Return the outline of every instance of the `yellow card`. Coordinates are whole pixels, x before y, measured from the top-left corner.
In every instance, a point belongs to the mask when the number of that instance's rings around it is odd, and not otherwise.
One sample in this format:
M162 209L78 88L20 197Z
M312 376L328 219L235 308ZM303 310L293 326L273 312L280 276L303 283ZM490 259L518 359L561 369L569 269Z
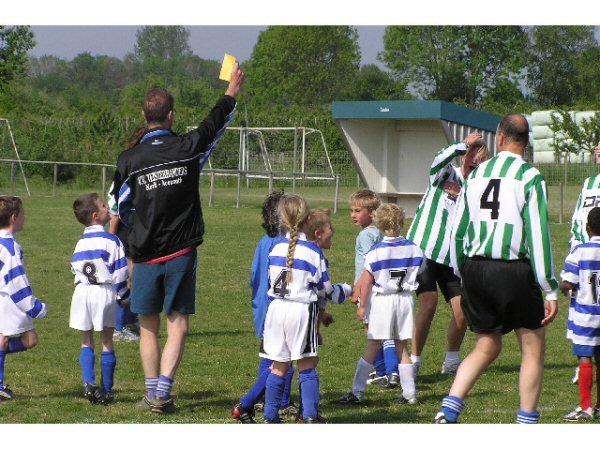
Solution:
M231 81L231 75L234 65L237 61L235 57L229 54L225 53L220 73L219 78L225 81Z

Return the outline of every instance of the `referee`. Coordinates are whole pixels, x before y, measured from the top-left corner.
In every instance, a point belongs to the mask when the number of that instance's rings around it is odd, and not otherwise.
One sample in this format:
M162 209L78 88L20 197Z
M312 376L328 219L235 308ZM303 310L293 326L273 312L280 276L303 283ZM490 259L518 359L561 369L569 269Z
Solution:
M509 114L501 120L496 133L497 155L479 166L466 181L458 203L456 216L452 232L451 263L462 279L462 307L469 327L476 335L475 348L460 365L449 394L443 399L441 411L435 416L434 423L455 423L464 407L464 399L478 378L499 355L502 347L502 335L514 330L520 345L522 358L519 383L520 405L516 419L516 423L536 423L540 420L537 408L542 385L545 343L545 326L553 321L557 313L557 281L554 276L550 235L548 227L547 199L545 182L538 170L523 160L524 150L528 143L528 123L521 114ZM540 288L546 292L546 303L542 297Z

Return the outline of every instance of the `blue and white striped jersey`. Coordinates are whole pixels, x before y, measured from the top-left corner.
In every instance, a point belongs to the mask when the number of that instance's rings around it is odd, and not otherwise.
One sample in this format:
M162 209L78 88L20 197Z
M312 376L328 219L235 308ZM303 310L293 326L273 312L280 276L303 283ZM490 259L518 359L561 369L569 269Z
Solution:
M292 267L292 282L288 284L286 280L287 273L286 262L290 238L289 232L282 241L275 245L269 256L269 297L304 303L316 302L319 297L330 297L334 290L329 278L326 260L320 248L314 243L308 242L304 233L298 233L298 238L295 249Z
M72 271L75 276L75 284L85 284L89 285L106 284L113 284L118 298L124 300L129 297L129 290L127 286L128 272L124 248L118 237L105 231L101 225L93 225L85 228L83 235L76 245L71 261Z
M595 236L591 238L589 242L576 246L566 258L564 268L561 273L561 280L578 285L578 289L574 290L571 297L568 316L567 335L575 344L596 346L600 344L600 237Z
M418 285L416 278L420 267L423 261L423 252L415 243L401 236L396 237L384 237L383 241L374 245L367 254L365 260L365 270L369 271L374 277L374 284L372 292L385 295L398 293L404 291L413 291L417 289Z
M14 235L6 230L0 230L0 301L5 302L10 302L15 305L20 310L32 318L37 318L42 311L45 315L45 304L40 301L33 293L24 268L24 258L22 248L14 239ZM8 308L2 308L3 311L12 310L12 306Z

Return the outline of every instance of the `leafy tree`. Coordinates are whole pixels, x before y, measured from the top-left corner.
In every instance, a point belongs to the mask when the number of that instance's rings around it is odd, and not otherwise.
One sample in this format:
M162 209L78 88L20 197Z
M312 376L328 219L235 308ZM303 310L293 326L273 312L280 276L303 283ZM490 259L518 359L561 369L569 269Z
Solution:
M533 100L543 107L554 106L566 106L572 104L578 95L575 84L579 71L591 61L583 60L584 54L599 46L594 37L594 26L537 26L530 29L531 43L531 63L527 76L527 83L531 91L531 96Z
M358 36L355 28L348 26L271 26L260 34L247 67L247 73L251 74L248 79L247 90L251 95L261 97L265 100L286 105L294 104L313 105L326 104L346 93L358 71L360 62L360 53L357 40Z
M384 36L384 51L378 56L394 74L412 90L423 98L450 101L459 101L475 107L479 106L483 97L501 83L517 86L522 68L526 60L527 37L523 29L517 26L391 26L386 28Z
M405 84L395 79L392 74L382 70L374 64L369 64L361 67L353 82L352 87L348 93L346 98L340 98L339 100L367 101L378 100L399 100L410 99L411 97L406 90Z
M136 43L134 47L135 56L142 61L155 58L165 60L182 56L189 56L192 52L188 42L190 33L188 29L182 26L143 26L136 33Z
M577 154L583 151L592 153L600 140L600 113L596 113L595 116L588 119L583 119L579 126L575 121L569 111L561 110L552 115L552 123L549 127L554 133L553 146L556 152Z
M0 91L4 91L7 84L16 78L25 74L28 58L27 53L35 44L34 36L29 27L25 26L0 26Z

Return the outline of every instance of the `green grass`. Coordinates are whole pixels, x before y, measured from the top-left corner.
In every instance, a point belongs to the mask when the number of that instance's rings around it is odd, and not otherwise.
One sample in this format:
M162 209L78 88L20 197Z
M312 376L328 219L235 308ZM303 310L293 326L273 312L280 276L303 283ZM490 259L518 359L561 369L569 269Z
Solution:
M159 416L135 409L134 405L145 393L137 343L117 342L116 403L108 407L93 406L83 399L79 363L80 334L67 326L73 285L69 259L83 229L72 215L72 202L81 191L60 190L56 197L38 195L24 199L26 211L25 229L16 236L25 250L27 271L35 294L48 304L49 312L47 319L35 321L40 340L36 349L7 357L5 380L19 397L14 401L0 403L0 423L195 423L212 424L231 423L230 407L253 384L258 366L258 342L253 329L248 282L255 245L262 235L260 208L267 189L245 191L243 208L235 209L235 189L222 189L215 194L215 208L208 208L207 189L202 191L206 227L205 242L199 249L197 312L191 319L190 333L183 360L176 377L174 391L179 411L176 415ZM328 307L336 322L322 331L324 342L320 353L321 407L332 423L430 423L452 381L439 373L445 350L445 333L451 310L442 301L423 355L423 363L417 386L420 404L413 407L393 404L400 391L369 387L364 406L336 406L336 399L351 387L356 364L365 344L364 330L355 319L356 308L350 304ZM513 334L506 336L503 354L480 379L470 395L462 419L463 423L513 423L518 403L519 350ZM561 416L578 403L578 388L569 384L575 363L565 336L567 300L561 296L559 317L549 328L544 388L540 404L543 423L559 423ZM341 202L333 221L336 231L332 249L328 250L332 279L337 282L353 280L354 245L357 229L352 225L346 200L352 189L344 188L340 194ZM552 224L551 229L554 246L555 268L558 274L567 251L569 232L567 224ZM310 200L311 206L333 206L333 187L296 189ZM473 335L468 333L463 349L463 355L473 347ZM297 400L297 376L292 390Z

